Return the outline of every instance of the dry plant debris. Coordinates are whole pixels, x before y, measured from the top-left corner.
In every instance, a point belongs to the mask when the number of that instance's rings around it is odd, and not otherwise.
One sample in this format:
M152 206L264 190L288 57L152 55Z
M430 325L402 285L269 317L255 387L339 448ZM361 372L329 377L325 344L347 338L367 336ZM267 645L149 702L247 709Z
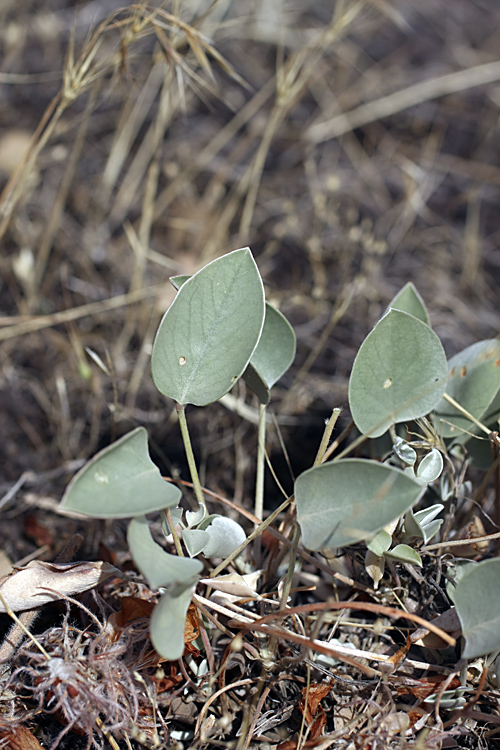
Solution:
M448 356L478 339L498 336L500 154L496 135L500 97L500 9L496 0L411 1L371 0L301 0L127 3L122 0L3 1L0 8L0 425L0 548L16 565L54 558L75 531L85 536L80 560L103 560L132 575L108 580L93 597L42 610L35 632L38 643L24 640L4 681L0 707L0 746L17 748L157 747L232 748L496 748L500 742L500 692L479 661L469 665L469 692L455 705L441 695L458 687L447 668L449 652L406 640L417 625L389 618L383 607L413 610L429 621L449 607L444 587L451 544L429 545L419 574L398 565L375 593L356 546L336 561L298 549L302 560L286 615L277 611L279 570L287 561L293 517L285 511L261 538L265 575L256 585L259 596L237 603L198 596L182 662L160 664L148 640L147 621L156 596L135 576L126 552L125 526L65 517L56 510L63 488L81 461L139 423L148 427L163 474L186 478L174 411L156 393L149 374L149 354L159 319L173 297L167 277L190 273L227 251L250 243L272 300L293 323L299 344L296 364L277 388L272 408L279 428L267 438L271 464L287 495L292 485L287 459L296 475L312 464L331 408L346 403L347 378L356 350L395 292L411 279L423 293ZM248 500L254 482L255 404L241 390L228 405L215 404L195 417L193 436L205 486L214 494L213 504L255 524ZM469 517L447 517L447 536L463 541L459 555L479 559L495 548L491 485L485 485L471 503ZM269 474L267 512L283 501ZM321 651L333 635L339 639L336 665ZM324 605L332 597L353 607L340 615ZM276 650L261 654L270 633Z

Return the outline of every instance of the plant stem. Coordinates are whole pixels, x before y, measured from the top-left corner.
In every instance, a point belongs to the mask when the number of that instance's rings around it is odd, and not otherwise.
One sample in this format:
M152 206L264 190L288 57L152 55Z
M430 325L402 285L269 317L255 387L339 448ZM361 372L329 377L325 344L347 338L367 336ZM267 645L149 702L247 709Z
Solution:
M294 529L292 540L292 545L290 551L290 555L287 573L284 583L281 597L280 608L281 610L286 609L292 585L296 564L298 543L299 543L301 534L300 528L296 522Z
M326 425L320 445L313 465L316 466L322 463L323 459L328 447L334 427L341 412L341 408L334 408L331 416Z
M445 392L443 395L444 400L445 400L479 428L489 437L491 430L490 430L463 407L454 399Z
M268 517L262 524L255 529L239 547L235 550L210 573L210 577L215 577L231 562L240 554L245 547L265 530L288 506L294 499L294 495L291 495L272 513Z
M266 428L266 404L259 404L259 411L258 444L256 474L255 503L255 516L261 522L263 518L264 492L265 466L265 450ZM261 536L255 538L254 550L254 559L256 567L259 567L261 556Z
M170 508L165 508L164 511L165 515L170 531L171 532L176 550L179 557L184 557L184 553L181 546L179 537L176 530L175 525Z
M187 424L185 412L185 405L177 404L177 410L182 438L191 476L196 498L200 505L206 507L206 503L203 494L201 485L193 452Z
M259 404L259 411L258 446L256 476L255 507L255 516L262 522L263 516L264 484L265 452L266 424L266 404Z

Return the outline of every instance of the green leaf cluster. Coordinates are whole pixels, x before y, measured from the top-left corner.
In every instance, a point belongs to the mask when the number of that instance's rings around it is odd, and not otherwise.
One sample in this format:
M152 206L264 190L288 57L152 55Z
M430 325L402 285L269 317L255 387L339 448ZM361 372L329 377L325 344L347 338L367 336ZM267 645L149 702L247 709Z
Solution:
M140 426L100 452L73 478L62 500L63 508L98 518L131 518L127 539L137 567L160 597L151 620L151 639L157 651L167 659L179 659L184 649L184 619L203 566L196 556L223 559L220 569L236 556L247 540L243 528L233 520L207 512L184 416L186 405L205 406L224 397L241 377L257 397L260 407L258 484L256 496L262 503L265 415L273 387L289 368L295 356L295 333L284 316L265 300L262 280L249 248L240 249L213 261L192 276L179 276L171 279L178 293L160 323L152 348L152 378L159 391L176 402L193 485L200 507L196 512L182 510L180 489L163 479L148 455L146 431ZM428 311L414 286L410 282L396 296L389 307L362 344L353 363L348 392L350 411L360 437L346 450L390 432L391 448L383 460L337 457L323 462L329 435L314 464L294 481L297 520L305 547L310 550L333 550L361 542L367 543L366 568L377 586L386 560L419 566L423 563L414 543L426 542L439 532L442 521L438 516L450 495L444 460L454 444L462 447L493 426L500 410L500 344L496 340L479 342L447 361L441 342L430 326ZM500 571L497 559L469 567L456 587L455 597L466 640L466 658L499 648L500 596L485 597L485 591L497 591ZM146 514L161 510L165 537L176 543L177 554L170 554L152 537ZM408 424L416 422L425 432L421 440L407 440ZM431 487L443 501L416 509Z

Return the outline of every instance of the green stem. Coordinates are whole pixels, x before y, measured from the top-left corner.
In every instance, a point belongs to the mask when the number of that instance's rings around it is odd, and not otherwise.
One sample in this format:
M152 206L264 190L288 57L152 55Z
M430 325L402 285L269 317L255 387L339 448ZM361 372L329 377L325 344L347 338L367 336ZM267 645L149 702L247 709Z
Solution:
M180 540L175 527L175 523L170 508L166 508L164 511L170 532L171 532L176 550L179 557L184 557L184 553L181 546Z
M256 476L255 505L255 516L262 522L263 516L264 486L265 452L266 426L266 404L259 404L259 411L258 444Z
M264 522L253 531L241 545L235 550L210 573L210 577L215 577L240 554L247 545L257 537L261 535L264 530L283 512L294 499L294 495L291 495L272 513L268 517Z
M203 494L201 485L193 452L187 424L185 412L185 405L177 404L177 410L182 438L191 476L196 498L201 506L207 507Z
M259 411L258 444L256 474L255 503L255 516L261 522L263 519L264 493L265 465L265 450L266 428L266 404L259 404ZM259 536L255 539L254 550L254 559L256 567L259 567L261 555L261 537Z

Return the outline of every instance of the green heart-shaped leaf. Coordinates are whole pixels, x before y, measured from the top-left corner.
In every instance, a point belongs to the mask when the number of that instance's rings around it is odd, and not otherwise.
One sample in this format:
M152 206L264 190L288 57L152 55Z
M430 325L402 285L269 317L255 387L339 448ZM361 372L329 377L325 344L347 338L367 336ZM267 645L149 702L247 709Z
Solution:
M398 310L390 310L377 324L362 344L355 359L349 383L349 402L353 419L360 432L371 437L380 436L393 424L419 418L433 410L443 395L447 377L447 364L443 348L436 334L424 323L413 316Z
M462 626L463 633L466 643L463 656L468 659L478 657L500 649L500 558L494 558L475 565L468 565L457 584L454 594L454 601Z
M394 467L363 459L344 459L337 462L327 463L309 469L298 477L295 484L295 495L297 507L297 519L301 527L304 544L308 549L317 550L325 548L333 549L351 544L361 540L371 539L375 533L403 514L416 503L425 490L412 479Z
M500 411L500 341L494 339L478 342L468 347L451 358L448 363L449 374L445 392L456 401L475 418L487 426L497 418ZM454 437L458 443L466 443L471 437L469 433L478 434L479 428L444 399L437 403L435 421L437 430L444 437Z
M169 554L158 544L154 540L151 535L147 520L144 516L132 519L128 528L127 539L133 559L153 590L161 587L179 583L190 583L200 573L203 568L201 561Z
M136 516L162 509L177 506L182 496L181 491L174 485L163 480L159 470L149 457L146 430L142 427L138 427L98 453L77 473L68 486L62 499L61 507L97 518L123 518Z
M259 340L264 320L264 293L261 277L248 247L228 254L210 263L182 284L172 304L162 319L153 345L152 358L152 375L156 386L161 393L174 399L180 404L190 403L201 406L214 402L228 392L245 370Z

